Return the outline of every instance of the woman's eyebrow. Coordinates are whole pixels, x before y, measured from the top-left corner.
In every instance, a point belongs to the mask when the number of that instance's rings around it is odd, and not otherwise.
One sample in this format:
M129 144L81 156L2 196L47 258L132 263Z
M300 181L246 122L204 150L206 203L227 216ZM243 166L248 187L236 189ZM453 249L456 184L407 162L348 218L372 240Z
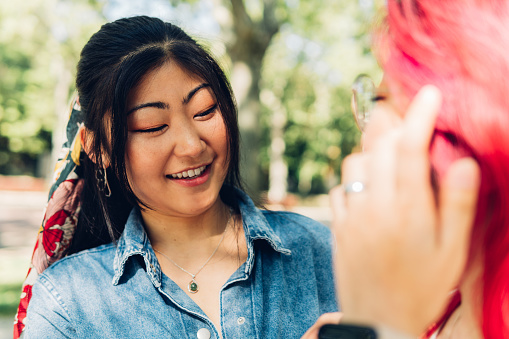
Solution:
M137 110L148 107L154 107L160 109L168 109L169 107L169 105L165 103L161 102L150 102L148 103L144 103L136 106L131 109L127 112L127 116Z
M209 87L210 87L210 84L206 83L202 83L202 84L198 86L192 90L188 93L187 97L184 98L182 102L184 103L182 104L187 104L198 91L204 88Z
M169 105L167 103L159 102L151 102L147 103L144 103L136 106L131 109L127 112L127 116L137 110L148 107L154 107L160 109L169 109ZM183 104L187 104L197 92L204 88L210 87L210 84L206 83L203 83L198 86L190 91L187 96L183 99Z

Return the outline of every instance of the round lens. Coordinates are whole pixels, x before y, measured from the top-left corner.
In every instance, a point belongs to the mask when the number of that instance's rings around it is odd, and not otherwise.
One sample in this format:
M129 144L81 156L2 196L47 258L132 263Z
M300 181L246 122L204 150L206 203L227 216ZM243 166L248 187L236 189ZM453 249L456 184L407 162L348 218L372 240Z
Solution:
M353 97L352 106L353 112L357 123L361 131L363 131L369 122L371 112L374 106L373 98L374 98L376 89L374 84L370 77L364 74L360 74L355 80L352 86Z

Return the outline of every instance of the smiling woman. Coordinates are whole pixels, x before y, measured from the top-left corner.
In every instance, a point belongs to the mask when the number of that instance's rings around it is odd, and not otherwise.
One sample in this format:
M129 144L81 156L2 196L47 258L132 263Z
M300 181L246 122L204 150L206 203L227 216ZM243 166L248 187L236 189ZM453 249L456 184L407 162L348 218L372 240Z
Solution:
M184 338L298 338L324 313L337 310L333 279L330 231L326 227L305 217L290 213L259 210L242 190L239 175L239 137L236 106L226 77L214 59L178 27L150 17L133 17L106 24L91 38L82 51L76 81L79 99L74 105L67 130L66 155L57 165L56 179L36 247L17 317L15 337L24 330L24 337L134 338L159 337Z
M138 198L151 208L143 212L145 223L149 223L153 211L180 216L199 215L210 209L216 202L228 168L226 128L209 85L196 76L192 76L176 63L170 61L147 73L136 87L131 90L127 105L129 114L127 118L128 136L126 147L127 173L133 191Z

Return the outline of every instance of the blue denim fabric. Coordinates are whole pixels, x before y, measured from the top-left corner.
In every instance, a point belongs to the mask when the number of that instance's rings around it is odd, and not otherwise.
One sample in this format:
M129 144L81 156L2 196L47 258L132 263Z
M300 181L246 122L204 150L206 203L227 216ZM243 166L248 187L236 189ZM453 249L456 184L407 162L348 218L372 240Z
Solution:
M213 338L220 338L215 327L201 309L169 278L163 274L143 227L139 211L135 208L130 215L123 233L117 245L109 244L81 252L62 259L44 271L33 287L33 295L28 310L24 338L196 338L199 330L205 328ZM262 211L256 208L250 199L243 193L239 192L239 201L248 248L248 258L223 286L220 297L222 338L300 338L322 313L337 311L332 264L331 233L325 226L308 218L293 213Z

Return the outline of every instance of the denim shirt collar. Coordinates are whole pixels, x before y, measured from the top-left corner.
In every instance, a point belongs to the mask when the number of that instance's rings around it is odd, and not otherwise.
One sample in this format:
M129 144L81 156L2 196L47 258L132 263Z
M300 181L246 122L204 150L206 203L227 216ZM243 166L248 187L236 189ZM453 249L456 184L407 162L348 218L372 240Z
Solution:
M137 255L142 256L145 263L146 269L150 279L156 288L161 286L161 272L157 258L152 248L148 237L143 226L143 223L140 212L138 208L133 208L128 218L123 232L117 243L117 246L113 265L115 274L112 281L113 285L117 285L124 272L125 266L130 257Z
M236 190L239 205L246 235L246 240L248 244L252 244L254 240L262 239L268 242L274 250L283 254L290 255L291 251L283 245L282 241L270 226L263 212L260 211L254 204L250 197L245 193L239 190Z
M117 286L124 273L125 266L130 257L137 255L141 255L145 263L147 273L154 286L158 289L161 285L161 278L162 272L143 225L143 221L138 207L134 207L127 220L124 231L118 241L113 265L115 274L113 278L112 284ZM248 250L248 257L246 261L245 274L248 275L251 271L254 260L254 241L259 240L263 240L268 242L273 250L285 255L291 255L291 251L285 247L278 235L274 233L263 213L254 204L247 194L237 189L235 189L242 218Z

